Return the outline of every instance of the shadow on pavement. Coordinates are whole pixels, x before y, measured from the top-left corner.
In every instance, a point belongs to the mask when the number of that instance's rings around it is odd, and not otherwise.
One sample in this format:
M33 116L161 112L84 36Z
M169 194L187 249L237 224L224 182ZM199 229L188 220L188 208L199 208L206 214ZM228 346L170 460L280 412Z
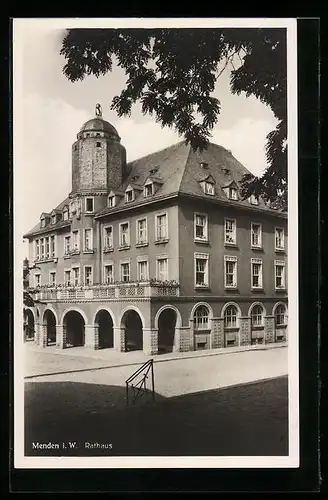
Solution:
M30 456L162 456L200 456L279 456L288 455L288 391L287 376L275 379L234 387L207 391L170 398L156 394L156 402L152 403L150 397L146 403L126 407L125 387L67 382L25 382L25 455ZM35 448L37 443L49 445L46 449Z

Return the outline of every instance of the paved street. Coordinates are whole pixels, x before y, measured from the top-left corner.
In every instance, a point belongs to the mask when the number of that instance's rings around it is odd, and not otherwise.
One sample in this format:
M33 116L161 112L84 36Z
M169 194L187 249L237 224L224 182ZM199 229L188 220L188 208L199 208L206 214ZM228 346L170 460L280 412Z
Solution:
M230 388L195 393L168 399L157 395L157 403L131 407L124 407L124 387L73 382L26 382L25 435L25 454L29 456L160 456L280 456L288 454L288 414L287 377ZM56 444L60 449L41 450L33 448L33 442ZM89 448L98 442L97 448ZM117 401L122 403L118 408ZM108 448L98 448L102 445Z
M92 455L108 453L108 449L85 449L84 442L112 443L111 455L191 455L287 455L288 418L287 371L287 348L231 353L159 362L154 364L156 402L126 407L125 381L137 368L132 365L106 367L106 360L95 359L69 355L54 354L39 350L29 350L30 363L35 362L35 367L41 374L50 367L53 373L49 375L27 378L25 384L25 435L26 453L33 455L51 454ZM79 448L55 450L32 450L32 442L76 442Z

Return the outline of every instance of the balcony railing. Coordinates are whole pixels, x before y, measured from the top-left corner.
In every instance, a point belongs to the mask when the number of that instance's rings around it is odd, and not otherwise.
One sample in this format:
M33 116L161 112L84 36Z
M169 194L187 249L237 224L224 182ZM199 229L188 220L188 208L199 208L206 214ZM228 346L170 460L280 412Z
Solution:
M132 299L147 297L179 297L179 284L174 282L149 282L134 282L120 283L96 284L89 286L67 286L61 285L40 287L36 289L36 299L49 301L82 299L86 300L119 299Z

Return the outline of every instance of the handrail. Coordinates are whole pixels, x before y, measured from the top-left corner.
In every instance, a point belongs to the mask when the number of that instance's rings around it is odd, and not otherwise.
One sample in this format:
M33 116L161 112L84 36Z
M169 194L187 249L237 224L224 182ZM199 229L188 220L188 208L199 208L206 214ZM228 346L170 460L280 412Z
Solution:
M138 396L142 396L148 393L147 388L147 380L149 377L149 371L151 371L151 390L152 400L155 401L154 379L153 358L152 360L147 361L126 380L126 402L129 406L129 387L131 388L133 393L132 402L134 404ZM138 375L142 375L141 376L140 380L133 384L132 382L136 379Z
M146 368L146 366L152 363L153 361L153 359L151 359L146 362L133 373L126 381L126 383L130 383L142 370Z

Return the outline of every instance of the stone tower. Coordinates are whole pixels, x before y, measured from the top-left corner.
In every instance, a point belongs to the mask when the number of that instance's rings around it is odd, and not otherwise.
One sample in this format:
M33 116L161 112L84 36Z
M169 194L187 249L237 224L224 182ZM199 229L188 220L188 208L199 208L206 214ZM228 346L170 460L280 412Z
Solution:
M121 184L124 177L126 166L126 151L120 142L121 140L116 129L108 122L103 119L102 115L101 106L97 103L95 117L84 124L77 135L77 139L72 147L72 195L79 193L92 192L99 194L106 194L112 189L118 188Z

